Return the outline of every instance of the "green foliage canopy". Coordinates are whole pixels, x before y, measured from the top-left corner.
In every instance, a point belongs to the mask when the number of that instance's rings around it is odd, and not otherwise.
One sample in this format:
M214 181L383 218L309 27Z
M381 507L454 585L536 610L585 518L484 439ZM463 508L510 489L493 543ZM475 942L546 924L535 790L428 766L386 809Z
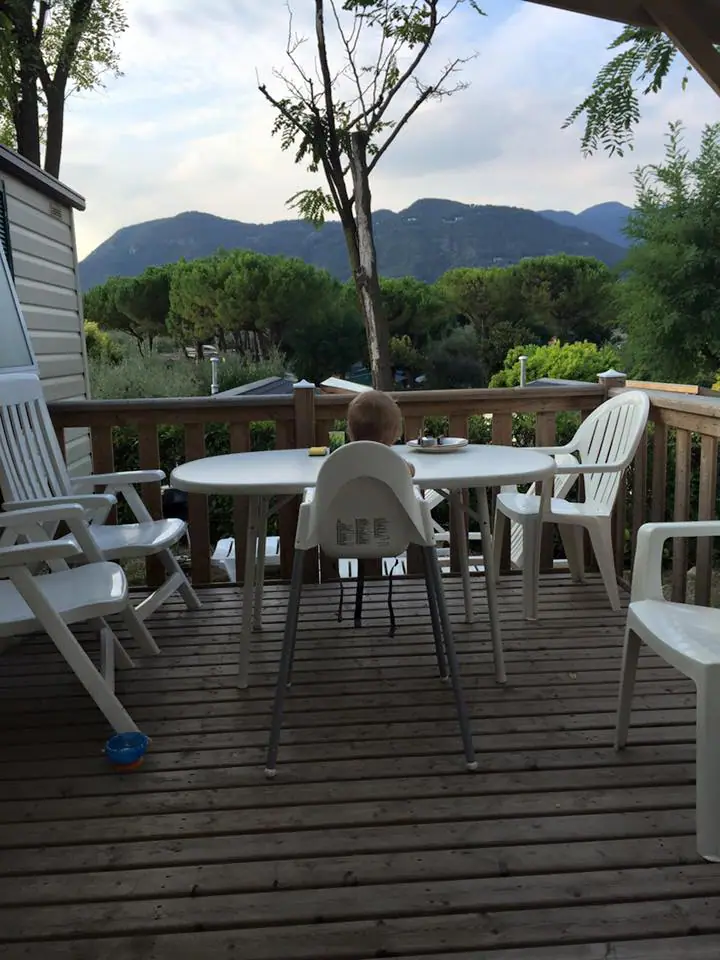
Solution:
M581 381L596 382L599 374L607 370L618 366L619 358L616 350L610 345L601 346L587 341L566 343L556 340L546 345L529 344L515 347L508 352L501 370L494 374L490 382L490 387L515 387L520 385L520 356L527 355L527 381L544 378L577 380Z
M628 368L637 378L671 382L711 383L720 366L720 159L720 123L706 127L697 157L690 157L680 124L671 124L663 162L639 169L636 174L636 212L629 222L629 235L638 243L630 249L626 263L627 277L617 288L619 320L627 335L625 355Z

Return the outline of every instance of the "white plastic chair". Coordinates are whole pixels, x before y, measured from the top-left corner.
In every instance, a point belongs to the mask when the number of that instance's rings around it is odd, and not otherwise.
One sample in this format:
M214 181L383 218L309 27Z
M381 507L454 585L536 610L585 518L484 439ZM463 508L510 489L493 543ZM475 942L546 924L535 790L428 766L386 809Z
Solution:
M44 630L112 726L119 733L137 731L137 727L114 693L114 665L132 668L133 662L105 620L116 614L145 653L159 654L158 646L131 606L125 574L117 564L103 561L91 536L80 505L64 504L0 514L0 650L5 646L1 641L14 641L26 634ZM88 620L100 629L101 667L97 670L67 625ZM62 522L67 525L71 534L54 540L47 531ZM30 570L40 564L53 564L52 572L35 575ZM66 560L83 558L90 562L69 568Z
M290 594L274 706L266 766L268 777L275 774L286 690L289 685L296 638L305 551L320 546L330 557L366 559L400 555L412 543L422 546L429 606L439 671L442 678L451 677L466 760L469 769L476 769L476 764L468 717L459 677L459 670L435 547L435 539L429 505L415 490L405 461L390 448L370 441L358 441L339 449L321 466L315 491L306 491L299 513ZM502 647L498 645L494 648L496 673L504 678Z
M564 446L536 449L557 457L571 456L576 462L556 465L556 476L584 476L585 498L579 503L552 496L544 507L536 493L501 492L497 497L494 538L498 570L506 517L521 525L523 532L523 587L526 618L534 619L537 614L537 573L539 534L538 523L558 523L573 577L581 581L584 577L582 530L587 529L613 611L620 610L620 603L613 558L611 519L623 472L632 461L646 426L649 409L649 397L642 391L627 391L612 398L593 411L581 425L571 442Z
M662 585L662 554L664 542L670 538L720 536L720 521L647 523L639 529L633 569L632 588L626 627L616 733L616 750L624 748L627 741L633 691L641 641L696 684L697 695L696 746L696 813L697 847L700 857L713 862L720 862L720 610L664 600Z
M159 483L165 478L161 470L143 470L70 478L47 409L39 379L35 374L9 374L0 378L0 491L4 500L3 508L10 511L27 507L76 503L84 507L93 539L105 560L115 560L158 556L167 574L165 582L135 608L141 620L151 614L175 592L179 592L189 609L199 609L200 602L170 549L186 535L187 523L176 518L153 520L134 485L140 483ZM124 498L135 518L135 523L112 525L105 522L117 496ZM104 494L92 493L96 487L104 487Z

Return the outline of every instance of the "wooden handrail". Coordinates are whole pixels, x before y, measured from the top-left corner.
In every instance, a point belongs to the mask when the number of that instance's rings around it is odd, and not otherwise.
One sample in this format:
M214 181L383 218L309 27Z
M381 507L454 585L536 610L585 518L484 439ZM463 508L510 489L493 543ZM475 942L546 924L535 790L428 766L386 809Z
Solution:
M90 428L96 459L104 470L110 466L113 427L125 427L137 431L140 467L174 466L159 463L158 445L152 439L163 424L185 428L186 456L198 456L203 450L208 424L226 424L229 428L228 449L239 451L250 449L252 423L273 421L278 447L306 446L313 442L327 444L335 422L344 420L353 394L330 394L306 388L294 390L294 396L252 396L73 401L56 402L49 407L59 437L69 428ZM615 517L615 560L619 577L627 579L633 558L638 528L647 520L680 519L715 516L718 445L720 438L720 396L648 389L651 406L649 429L623 486L625 498ZM589 384L577 386L428 391L400 391L393 394L403 413L406 435L415 436L427 417L446 417L451 433L468 436L471 416L491 417L493 443L512 443L513 414L536 414L538 443L549 444L555 439L555 416L561 412L589 413L609 395L605 385ZM196 582L207 580L210 542L207 505L194 496L192 504L192 568ZM292 550L296 509L291 503L280 513L281 573L287 576ZM674 550L672 588L674 599L685 597L685 573L695 554L695 545ZM703 544L697 551L697 601L708 602L712 551ZM240 539L246 523L246 503L236 497L231 525ZM320 568L324 576L331 575L335 565L321 557ZM547 540L542 554L547 567L551 558L551 542ZM152 509L157 514L156 495L149 492ZM409 569L415 573L417 558L409 557ZM238 553L238 574L242 575L242 550ZM308 569L308 577L317 576L317 564ZM452 561L457 562L457 549L451 550Z

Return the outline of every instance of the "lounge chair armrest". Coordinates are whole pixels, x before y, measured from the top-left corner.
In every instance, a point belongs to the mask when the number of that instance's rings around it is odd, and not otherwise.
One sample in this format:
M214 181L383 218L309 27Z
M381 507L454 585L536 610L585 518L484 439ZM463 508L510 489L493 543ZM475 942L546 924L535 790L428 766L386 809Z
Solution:
M165 471L158 470L147 470L125 471L113 473L81 476L72 478L73 486L80 491L98 486L106 486L121 487L141 483L151 483L160 482L165 479Z
M112 494L85 494L79 493L74 495L25 501L8 501L3 504L3 509L13 512L27 508L40 508L56 506L64 506L77 505L91 514L99 514L103 521L111 509L117 502L117 498Z
M59 504L55 501L38 501L38 506L28 506L28 502L22 503L13 502L3 504L9 512L0 512L0 528L25 527L29 524L59 523L84 517L84 510L82 506L74 502Z
M567 444L560 446L534 447L528 448L535 452L541 453L552 456L567 454L573 455L578 448L571 442Z
M619 463L601 464L584 464L579 462L573 465L557 465L555 471L555 475L579 475L603 473L618 473L624 469L624 465Z
M64 560L70 557L80 555L82 551L77 543L71 538L66 537L58 540L26 543L0 547L0 570L30 565L46 561Z
M663 600L662 579L662 555L664 542L671 538L691 538L720 536L720 520L712 521L692 521L649 523L642 525L638 530L632 580L631 601L638 601L648 599Z

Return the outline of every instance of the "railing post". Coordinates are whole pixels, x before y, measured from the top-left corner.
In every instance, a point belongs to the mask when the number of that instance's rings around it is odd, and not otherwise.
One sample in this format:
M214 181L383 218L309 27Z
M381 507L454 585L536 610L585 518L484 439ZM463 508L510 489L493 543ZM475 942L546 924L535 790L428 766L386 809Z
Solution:
M304 379L293 384L293 392L295 415L295 445L297 449L309 448L315 444L315 384ZM315 583L319 581L319 555L315 549L306 553L303 581L307 583ZM297 507L296 507L294 528L297 523Z
M299 449L313 446L315 442L315 385L306 380L300 380L293 385L293 393L295 413L295 446Z
M612 368L598 375L598 381L605 389L606 396L609 396L611 389L621 389L625 388L627 380L627 375Z

